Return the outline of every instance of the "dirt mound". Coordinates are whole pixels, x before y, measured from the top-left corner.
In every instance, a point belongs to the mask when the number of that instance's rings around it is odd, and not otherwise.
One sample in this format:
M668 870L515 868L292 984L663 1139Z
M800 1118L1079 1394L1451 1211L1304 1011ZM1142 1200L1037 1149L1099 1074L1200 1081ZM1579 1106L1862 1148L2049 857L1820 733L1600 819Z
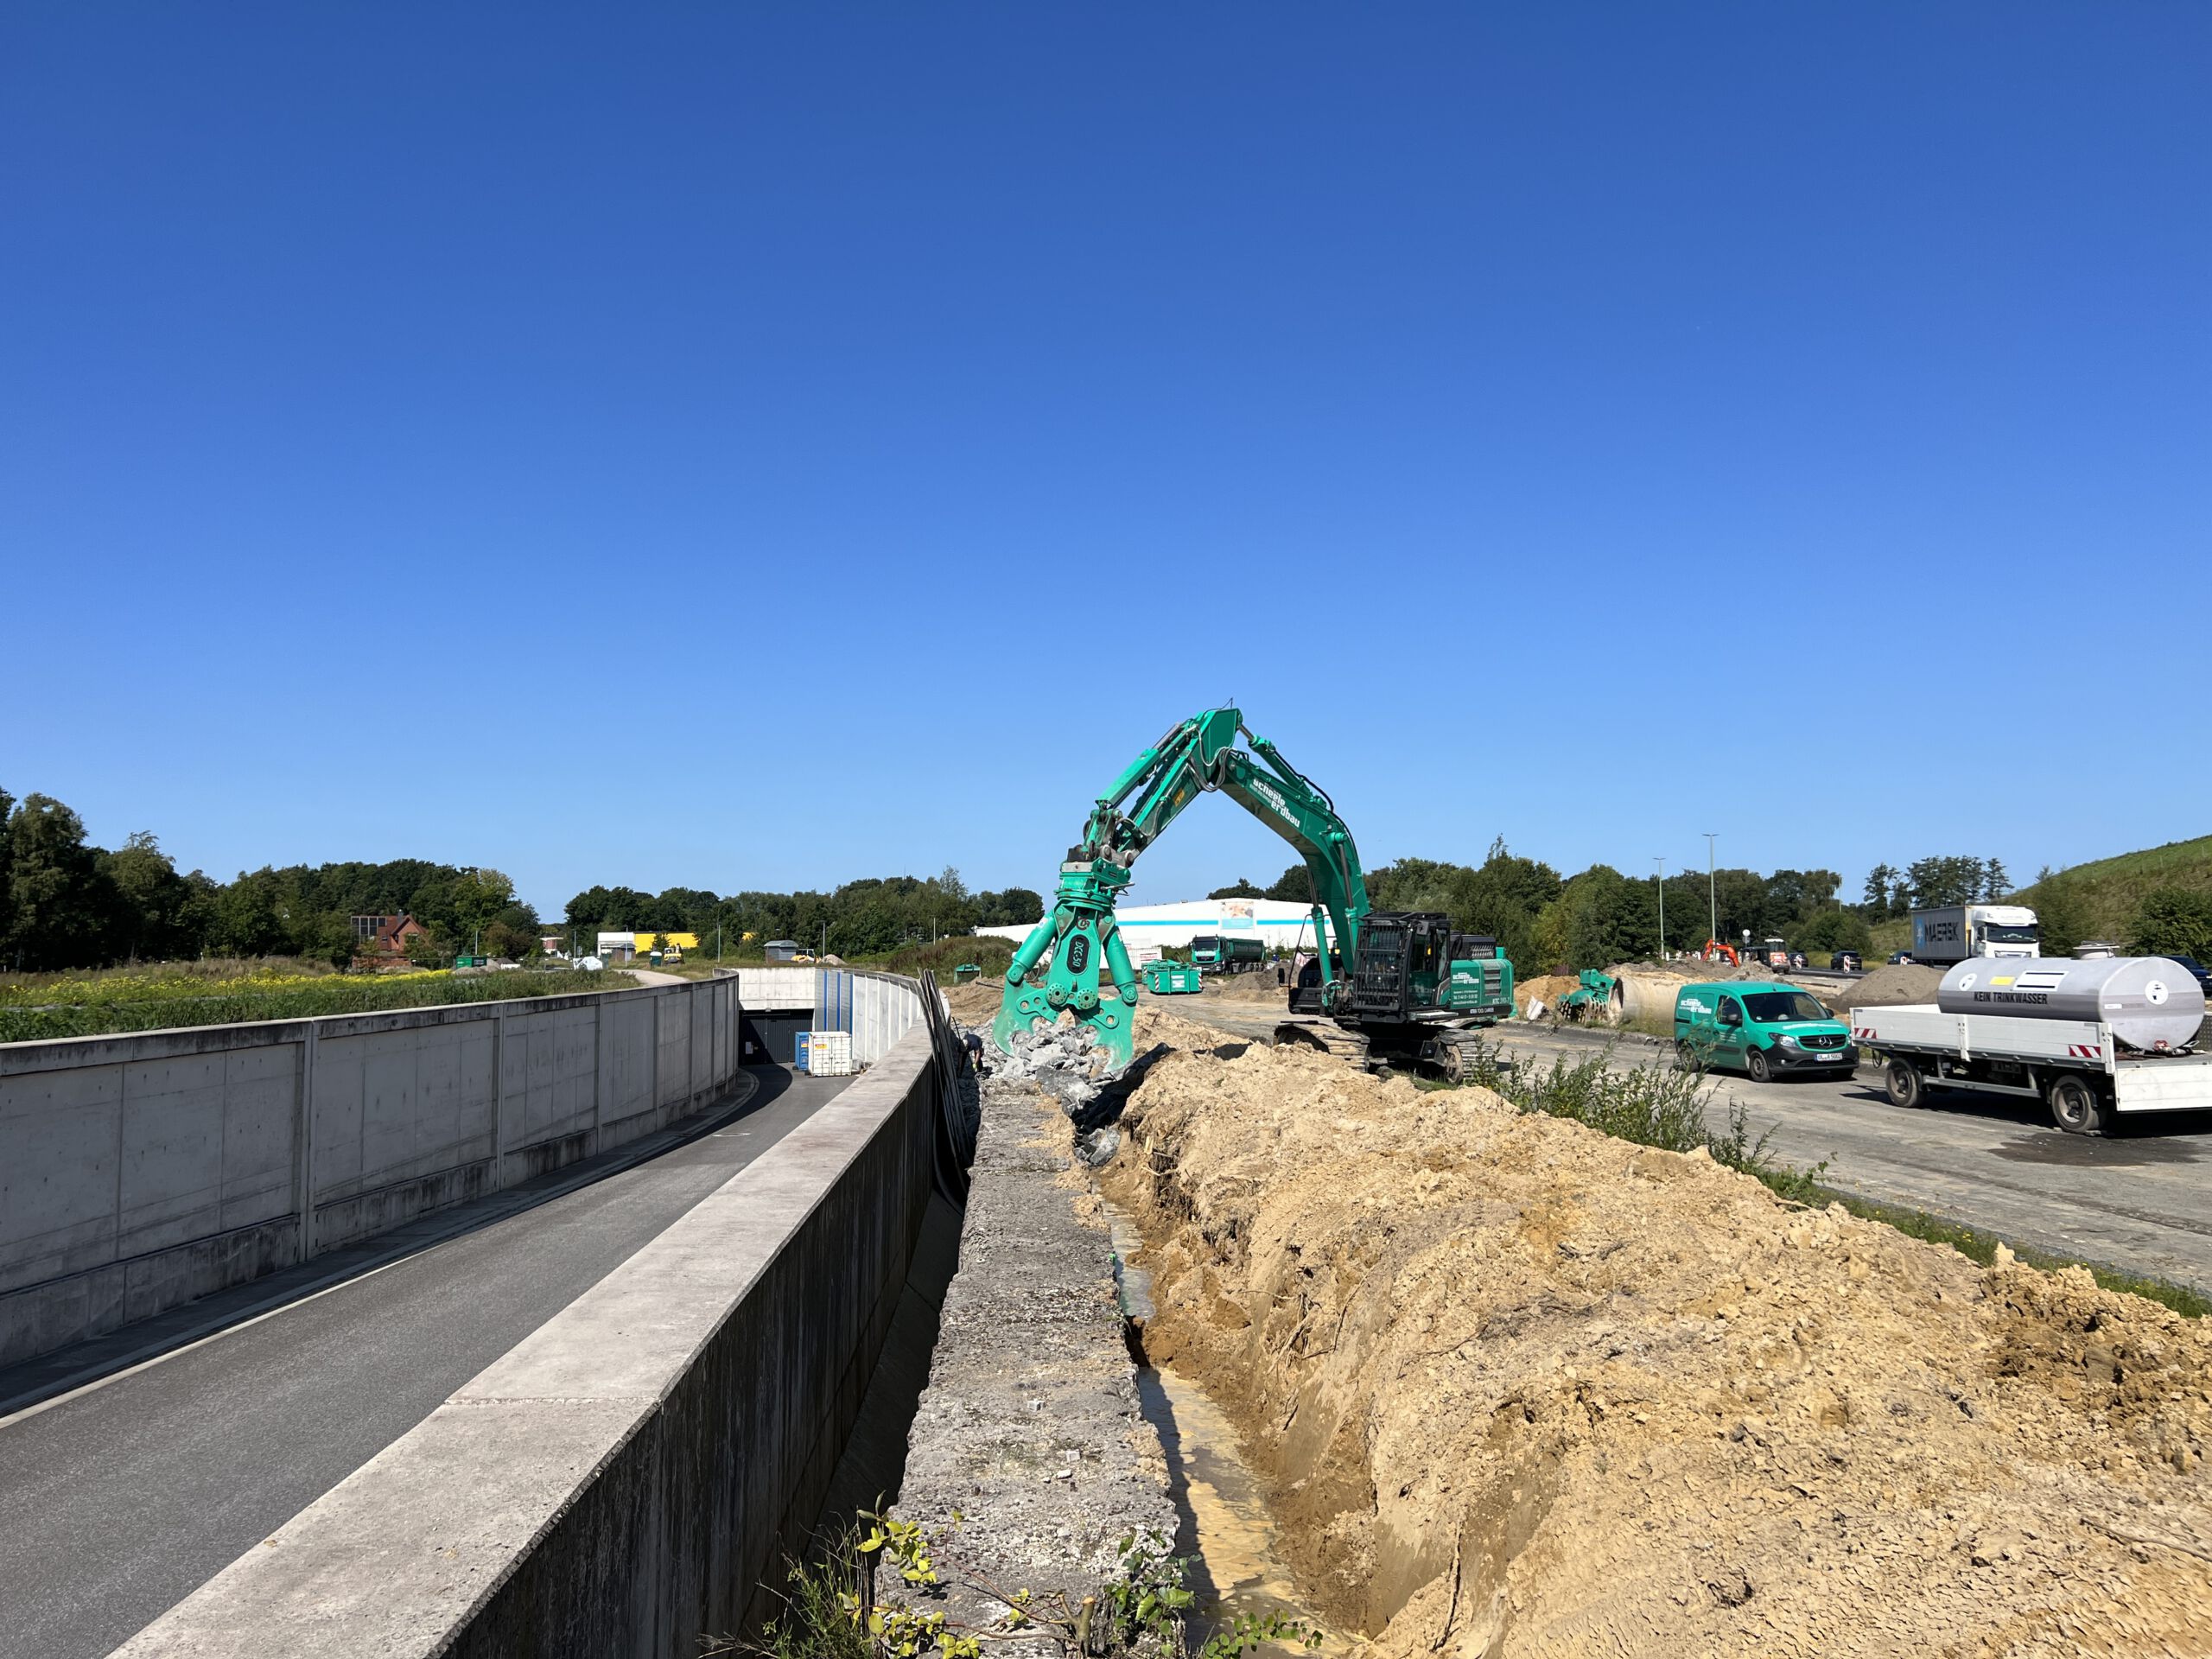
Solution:
M1542 975L1516 982L1514 994L1516 1014L1526 1019L1529 1001L1534 999L1541 1001L1548 1013L1555 1008L1560 996L1576 988L1580 983L1578 976L1560 975Z
M1510 1109L1482 1090L1427 1092L1291 1049L1210 1054L1214 1033L1147 1013L1138 1045L1169 1044L1132 1095L1107 1185L1147 1233L1158 1307L1146 1344L1202 1378L1238 1422L1249 1459L1274 1482L1282 1533L1310 1599L1390 1657L1713 1654L2051 1655L2212 1652L2211 1333L2152 1303L2100 1290L2082 1269L2047 1275L2002 1259L1990 1270L1875 1223L1786 1206L1750 1177Z
M1284 1004L1287 1001L1287 987L1278 983L1274 968L1270 966L1255 971L1208 977L1203 994L1226 1001L1243 1003Z
M1853 1007L1883 1007L1934 1001L1943 974L1940 969L1919 964L1887 964L1871 970L1861 978L1830 990L1824 988L1823 1000L1840 1014Z
M993 977L957 985L939 983L952 1017L966 1025L988 1027L1001 1006L1005 988L1003 978Z

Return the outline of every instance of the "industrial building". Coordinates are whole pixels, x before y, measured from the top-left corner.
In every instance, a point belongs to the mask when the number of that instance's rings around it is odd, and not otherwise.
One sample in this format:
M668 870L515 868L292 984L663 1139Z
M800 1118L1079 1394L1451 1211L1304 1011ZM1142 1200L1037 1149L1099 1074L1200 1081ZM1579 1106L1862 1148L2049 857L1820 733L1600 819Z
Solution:
M1209 934L1257 938L1269 949L1312 948L1315 939L1311 907L1291 901L1236 898L1150 906L1118 906L1114 914L1133 961L1140 960L1144 951L1189 945L1194 937ZM978 928L978 934L1021 941L1032 930L1033 924ZM1334 942L1324 917L1325 937Z

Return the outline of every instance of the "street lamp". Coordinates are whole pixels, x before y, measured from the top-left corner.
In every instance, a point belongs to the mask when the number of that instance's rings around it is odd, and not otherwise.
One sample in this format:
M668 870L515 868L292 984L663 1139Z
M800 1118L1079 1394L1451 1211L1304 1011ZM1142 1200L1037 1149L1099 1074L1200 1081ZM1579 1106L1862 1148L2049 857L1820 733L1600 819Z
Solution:
M1718 938L1717 918L1717 890L1715 871L1715 855L1716 832L1704 832L1708 842L1709 918L1709 938L1717 941Z
M1658 899L1658 918L1659 948L1657 960L1662 963L1668 959L1664 924L1663 856L1655 856L1654 860L1657 873L1655 877Z

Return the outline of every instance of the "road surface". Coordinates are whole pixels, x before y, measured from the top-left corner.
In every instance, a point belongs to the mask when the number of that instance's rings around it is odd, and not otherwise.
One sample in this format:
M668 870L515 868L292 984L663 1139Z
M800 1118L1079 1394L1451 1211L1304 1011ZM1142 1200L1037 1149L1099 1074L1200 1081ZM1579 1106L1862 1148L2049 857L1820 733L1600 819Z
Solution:
M88 1659L107 1653L427 1415L454 1390L632 1254L835 1095L850 1079L798 1077L779 1067L749 1068L760 1087L738 1116L698 1139L138 1368L0 1422L0 1659Z
M1725 1130L1730 1102L1744 1104L1754 1137L1770 1132L1770 1154L1803 1168L1827 1160L1823 1183L1867 1199L1924 1211L2026 1247L2212 1291L2212 1123L2204 1116L2121 1119L2110 1137L2071 1136L2056 1130L2036 1102L1952 1091L1932 1093L1927 1108L1893 1108L1881 1091L1878 1069L1865 1065L1849 1084L1812 1077L1780 1079L1761 1086L1737 1076L1715 1077L1707 1097L1708 1124ZM1492 1033L1521 1064L1543 1065L1611 1049L1614 1065L1672 1064L1666 1049L1611 1033L1508 1022ZM1274 1006L1202 997L1175 999L1171 1011L1241 1035L1266 1037L1278 1017Z

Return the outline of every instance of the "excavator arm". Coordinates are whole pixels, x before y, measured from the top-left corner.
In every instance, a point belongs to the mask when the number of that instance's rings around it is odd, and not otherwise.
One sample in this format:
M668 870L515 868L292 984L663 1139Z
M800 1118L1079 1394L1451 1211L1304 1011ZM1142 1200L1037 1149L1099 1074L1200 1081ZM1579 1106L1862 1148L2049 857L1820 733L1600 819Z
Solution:
M1138 982L1113 915L1135 860L1200 793L1217 790L1236 800L1299 850L1313 878L1316 941L1324 941L1323 916L1332 925L1338 951L1351 953L1370 906L1353 838L1326 794L1287 762L1270 741L1252 736L1235 707L1222 707L1185 720L1137 757L1095 803L1080 843L1069 849L1051 912L1026 938L1007 969L1002 1006L992 1028L995 1046L1011 1053L1013 1036L1069 1011L1094 1033L1094 1053L1116 1071L1134 1058L1132 1020ZM1110 1003L1100 993L1101 963L1117 992ZM1320 953L1325 980L1333 982L1337 966L1325 947ZM1039 962L1049 963L1042 984L1029 982ZM1235 747L1240 734L1250 741L1252 753Z

